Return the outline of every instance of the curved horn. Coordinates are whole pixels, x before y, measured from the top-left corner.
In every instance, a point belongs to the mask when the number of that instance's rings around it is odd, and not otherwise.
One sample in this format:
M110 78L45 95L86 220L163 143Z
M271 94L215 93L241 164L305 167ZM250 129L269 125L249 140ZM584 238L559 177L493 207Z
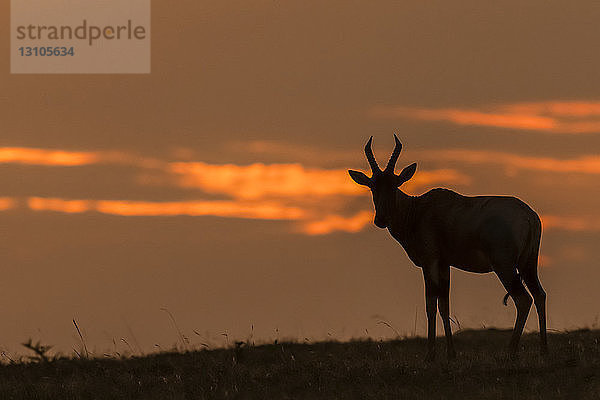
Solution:
M402 145L395 133L394 135L395 143L395 147L388 163L385 170L387 172L393 172L402 148Z
M366 145L365 146L365 153L370 166L373 173L380 172L382 172L381 171L375 159L371 146L373 137L371 136Z

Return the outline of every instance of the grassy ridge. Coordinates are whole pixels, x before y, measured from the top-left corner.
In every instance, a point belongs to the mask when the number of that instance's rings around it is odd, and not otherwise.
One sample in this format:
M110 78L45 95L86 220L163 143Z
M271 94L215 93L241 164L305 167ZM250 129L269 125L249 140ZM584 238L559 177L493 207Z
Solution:
M0 366L0 399L214 399L218 398L303 399L397 398L404 399L600 399L600 331L583 330L550 334L549 341L551 354L545 358L538 355L537 334L525 335L522 342L523 349L518 360L510 360L504 350L510 335L508 330L462 331L456 335L457 360L447 363L442 338L438 344L438 360L430 364L424 363L425 340L418 338L384 342L358 341L345 343L327 342L311 344L285 343L183 353L164 353L129 359L62 359L45 362Z

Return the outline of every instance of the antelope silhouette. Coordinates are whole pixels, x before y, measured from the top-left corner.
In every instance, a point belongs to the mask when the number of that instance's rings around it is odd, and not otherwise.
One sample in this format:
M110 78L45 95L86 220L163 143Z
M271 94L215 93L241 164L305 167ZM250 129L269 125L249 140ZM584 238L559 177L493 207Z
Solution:
M519 341L533 300L524 287L523 281L533 297L539 318L540 348L542 353L547 353L546 320L546 295L537 274L539 248L541 236L541 222L536 212L518 198L505 196L464 196L447 189L435 188L420 196L409 196L398 188L414 176L417 163L409 164L398 176L393 172L402 148L399 138L395 134L395 147L386 168L382 171L377 164L371 146L373 137L368 140L364 151L373 173L370 178L362 172L349 170L350 177L357 183L371 189L375 210L374 224L380 228L387 228L392 237L399 242L412 262L422 269L425 286L426 310L428 323L427 360L433 360L435 356L436 318L438 306L443 323L447 345L447 358L455 358L456 354L453 343L449 312L450 267L476 273L495 272L507 292L504 303L510 295L516 307L517 315L509 346L510 354L517 354Z

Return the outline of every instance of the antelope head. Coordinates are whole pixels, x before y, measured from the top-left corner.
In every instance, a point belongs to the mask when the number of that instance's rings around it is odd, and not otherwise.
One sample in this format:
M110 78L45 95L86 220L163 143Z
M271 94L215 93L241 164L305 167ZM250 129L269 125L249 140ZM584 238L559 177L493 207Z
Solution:
M395 147L386 168L382 171L379 167L376 161L371 147L373 137L371 136L365 147L365 153L372 171L372 178L361 172L352 170L348 171L351 177L356 183L369 187L372 193L375 210L375 216L374 223L377 227L382 228L388 227L393 217L396 201L396 191L402 184L411 179L415 172L417 164L414 163L404 168L398 176L394 172L395 166L403 146L395 134Z

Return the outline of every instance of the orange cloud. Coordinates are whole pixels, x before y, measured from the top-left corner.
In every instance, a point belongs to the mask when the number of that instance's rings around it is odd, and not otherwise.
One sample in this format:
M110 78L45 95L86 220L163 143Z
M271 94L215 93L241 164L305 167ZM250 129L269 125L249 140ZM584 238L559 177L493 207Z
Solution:
M199 188L208 193L215 193L226 194L236 198L253 199L277 196L323 196L336 194L349 195L361 194L361 189L356 185L352 184L345 171L341 170L325 170L313 168L306 168L299 164L275 164L267 165L259 163L243 166L231 164L219 165L212 165L201 162L181 163L171 163L169 170L178 176L178 182L181 186Z
M515 114L455 109L421 109L401 107L397 107L388 111L392 115L424 120L437 121L446 121L461 125L475 125L521 129L542 130L550 130L556 128L556 122L550 118L524 114Z
M573 101L569 102L550 101L546 102L536 102L505 104L476 108L422 108L398 106L380 106L372 109L371 114L376 117L393 118L405 118L429 121L445 121L459 125L486 126L523 130L532 130L556 133L568 133L572 134L591 133L600 133L600 102Z
M600 116L600 102L570 101L571 102L551 101L545 102L527 102L504 105L503 108L508 111L517 113L549 115L564 117L595 117Z
M13 199L8 197L0 197L0 211L5 211L16 207L17 202Z
M255 219L278 220L296 220L305 217L306 211L297 207L289 207L273 202L249 203L242 203L235 201L199 201L165 202L119 201L102 200L97 202L96 211L107 214L126 216L175 216L179 215L198 216L214 216Z
M296 220L306 217L307 212L297 207L289 207L273 202L251 203L244 203L233 201L192 201L170 202L158 202L115 200L70 200L55 198L29 197L27 201L28 207L34 211L50 211L66 213L80 213L93 211L105 214L124 216L176 216L180 215L197 216L204 216L208 215L226 217L277 220Z
M80 213L92 210L93 208L93 201L87 200L66 200L58 198L51 198L31 197L27 199L27 204L30 209L36 211L51 211L67 213Z
M448 150L436 150L421 152L420 156L424 158L439 160L443 160L477 164L501 164L509 167L521 169L556 172L574 172L592 174L600 174L600 156L585 156L569 159L561 159L546 157L523 156L510 153L493 151L477 150L450 149Z
M98 152L84 151L55 150L36 148L10 147L0 148L0 164L16 164L50 166L82 166L101 163L107 163L129 165L151 169L161 169L165 167L166 162L151 158L140 156L135 154L116 151L104 151Z
M559 230L575 232L600 232L600 218L594 217L572 216L544 215L541 216L543 228L545 231L552 230Z
M54 166L78 166L92 164L99 161L99 157L97 153L91 152L77 152L58 150L53 150L33 148L9 147L0 148L0 163L11 163L37 165Z
M309 235L322 235L331 233L335 231L353 232L359 232L373 220L373 211L361 211L350 217L345 217L338 215L329 215L317 221L310 221L301 226L301 231Z

